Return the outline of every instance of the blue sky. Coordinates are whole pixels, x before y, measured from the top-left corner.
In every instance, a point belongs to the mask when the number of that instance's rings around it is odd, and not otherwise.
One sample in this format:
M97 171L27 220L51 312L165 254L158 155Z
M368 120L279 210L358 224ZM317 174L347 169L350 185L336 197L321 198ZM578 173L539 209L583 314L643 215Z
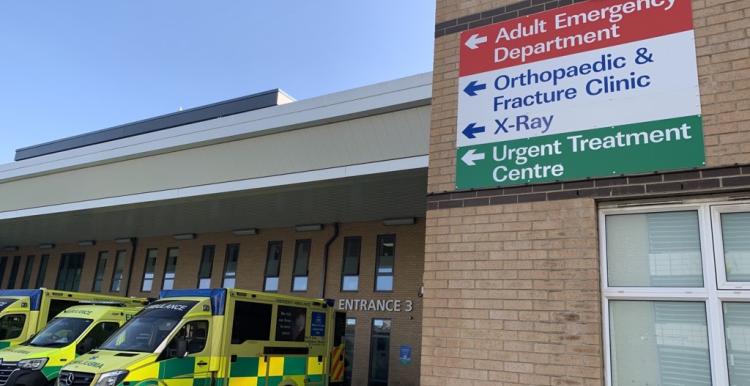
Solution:
M280 87L298 100L428 71L432 68L435 0L272 0L213 0L105 1L14 0L0 2L0 164L13 161L14 149L175 111Z

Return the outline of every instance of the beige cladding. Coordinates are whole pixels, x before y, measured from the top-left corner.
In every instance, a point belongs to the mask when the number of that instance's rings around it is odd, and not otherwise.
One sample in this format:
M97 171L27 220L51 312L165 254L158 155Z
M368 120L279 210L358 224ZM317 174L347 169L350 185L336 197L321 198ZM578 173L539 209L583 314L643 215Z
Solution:
M0 211L15 210L174 189L345 166L425 155L428 149L425 140L428 134L430 106L423 106L334 123L176 151L1 183Z

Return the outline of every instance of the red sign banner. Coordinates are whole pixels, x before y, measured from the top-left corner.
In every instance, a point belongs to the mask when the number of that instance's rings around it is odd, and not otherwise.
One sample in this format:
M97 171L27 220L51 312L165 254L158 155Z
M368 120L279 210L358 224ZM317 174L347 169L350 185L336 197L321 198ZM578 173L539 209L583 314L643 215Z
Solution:
M591 0L584 2L528 16L465 31L461 35L459 76L466 76L588 51L691 30L693 30L691 0Z

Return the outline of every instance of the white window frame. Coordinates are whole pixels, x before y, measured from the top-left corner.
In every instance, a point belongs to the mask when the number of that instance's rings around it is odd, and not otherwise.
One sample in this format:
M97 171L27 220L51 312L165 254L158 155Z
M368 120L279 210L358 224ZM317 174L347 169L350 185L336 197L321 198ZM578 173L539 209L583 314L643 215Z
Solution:
M612 386L611 346L609 308L609 300L674 301L697 301L704 302L706 306L707 327L712 386L729 386L729 377L726 357L727 356L722 303L727 302L750 302L750 286L731 289L721 286L717 276L724 276L726 271L717 271L719 263L716 257L723 256L716 247L721 241L721 228L719 224L717 233L716 221L720 213L750 209L750 203L713 202L706 201L693 203L633 206L621 208L607 208L599 210L600 267L602 295L602 318L605 386ZM606 216L614 215L657 213L694 210L698 212L699 231L704 288L636 287L610 287L608 282L606 236Z
M711 211L713 232L715 239L714 247L716 257L716 267L718 287L723 290L750 290L750 282L731 282L727 280L726 272L726 268L724 256L724 249L723 236L721 222L721 215L725 213L750 212L750 204L737 204L735 205L719 205L713 206Z

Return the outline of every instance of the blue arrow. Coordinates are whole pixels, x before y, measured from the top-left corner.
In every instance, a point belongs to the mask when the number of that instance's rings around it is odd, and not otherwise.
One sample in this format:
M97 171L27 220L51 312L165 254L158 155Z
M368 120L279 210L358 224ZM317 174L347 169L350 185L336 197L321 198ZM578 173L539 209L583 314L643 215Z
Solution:
M474 139L476 134L485 132L485 127L483 126L476 126L476 124L474 123L470 123L462 132L466 137L470 139Z
M471 81L464 90L465 93L470 96L474 96L478 95L477 92L478 91L486 89L486 84L478 84L477 81Z

